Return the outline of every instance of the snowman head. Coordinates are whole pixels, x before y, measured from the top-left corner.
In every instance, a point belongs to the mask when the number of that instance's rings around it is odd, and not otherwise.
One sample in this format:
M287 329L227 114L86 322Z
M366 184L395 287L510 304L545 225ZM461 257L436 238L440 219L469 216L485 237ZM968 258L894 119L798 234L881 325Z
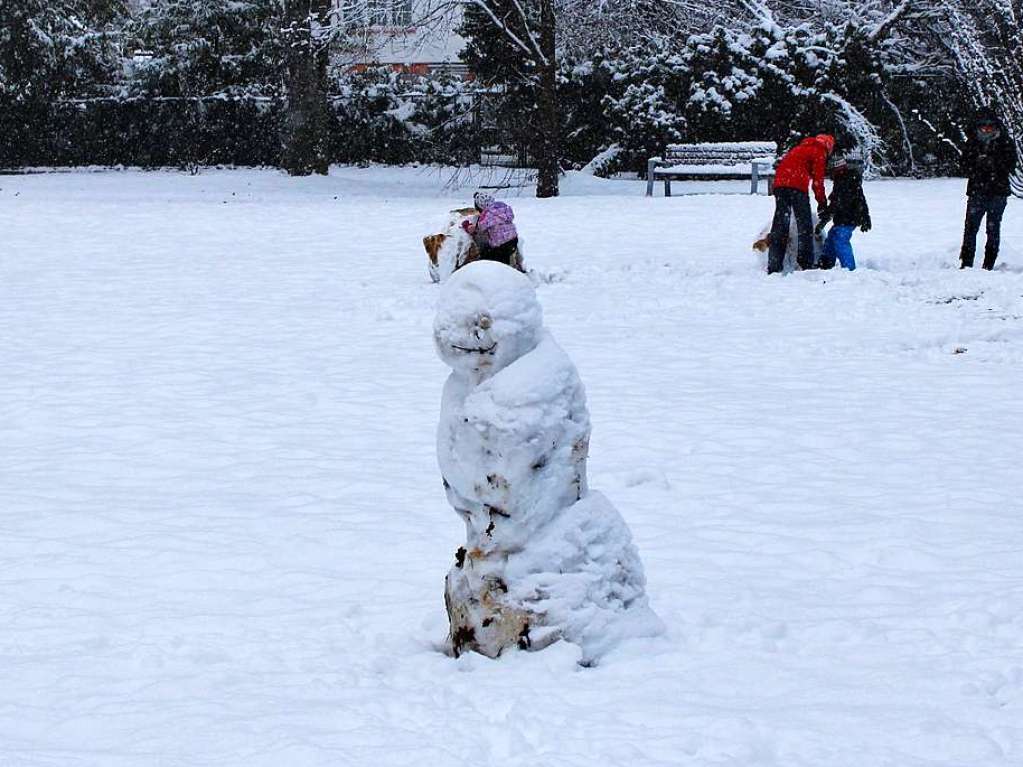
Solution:
M535 348L539 342L543 331L542 311L531 282L521 273L498 262L476 261L460 269L443 285L434 325L434 339L439 356L455 373L463 375L478 383L492 376Z

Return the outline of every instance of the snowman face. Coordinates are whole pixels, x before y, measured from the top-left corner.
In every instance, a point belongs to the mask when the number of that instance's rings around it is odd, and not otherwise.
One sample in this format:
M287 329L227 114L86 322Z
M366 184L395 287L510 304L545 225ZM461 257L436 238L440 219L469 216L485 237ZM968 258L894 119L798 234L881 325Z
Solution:
M443 287L434 326L434 339L439 356L453 370L479 382L493 375L536 347L542 332L542 312L532 286L524 275L502 264L482 261L470 264L455 273Z
M435 337L441 357L454 369L469 373L474 373L480 379L488 377L493 372L499 343L493 334L493 320L486 310L467 314L454 327L448 326L441 335Z

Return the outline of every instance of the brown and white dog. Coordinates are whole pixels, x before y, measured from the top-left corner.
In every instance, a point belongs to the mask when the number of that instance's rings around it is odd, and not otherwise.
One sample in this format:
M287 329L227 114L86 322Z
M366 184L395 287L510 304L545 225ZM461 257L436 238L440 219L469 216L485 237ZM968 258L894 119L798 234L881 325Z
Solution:
M441 233L425 236L422 241L428 257L428 271L433 282L440 282L450 276L455 270L479 258L479 249L471 236L462 229L461 224L465 219L475 217L479 213L473 208L464 208L451 211Z
M474 218L479 214L475 208L464 208L450 211L447 220L440 233L425 236L422 241L428 257L428 271L433 282L441 282L447 279L454 271L480 258L480 251L472 236L462 229L462 222L469 218ZM519 247L511 254L509 265L521 272L526 273L522 256L520 239Z

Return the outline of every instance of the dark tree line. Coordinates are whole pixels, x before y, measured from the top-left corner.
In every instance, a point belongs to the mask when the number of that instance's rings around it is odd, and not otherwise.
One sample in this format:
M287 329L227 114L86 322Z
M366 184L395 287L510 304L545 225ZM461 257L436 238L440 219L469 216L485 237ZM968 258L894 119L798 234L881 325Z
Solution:
M279 164L294 175L327 172L328 108L327 63L336 28L331 0L146 0L131 10L122 0L19 0L0 4L0 104L3 125L17 148L40 142L57 131L60 121L75 117L69 106L105 105L112 101L137 102L123 110L154 120L173 109L163 106L138 109L139 100L161 105L177 99L194 103L194 123L205 121L207 110L202 104L233 99L284 100ZM140 131L124 130L125 139ZM212 107L220 112L241 110Z
M771 138L784 145L802 133L824 129L849 134L883 173L940 173L952 171L971 109L989 105L999 112L1016 142L1023 141L1022 0L724 0L716 4L684 0L423 0L421 25L458 15L472 81L400 77L388 71L353 72L356 36L348 22L366 15L328 0L139 0L10 0L0 3L0 127L6 138L0 162L274 163L294 174L323 173L330 162L355 161L466 163L475 144L499 140L515 145L538 171L538 195L556 196L561 169L582 166L598 155L600 172L642 168L644 159L669 142ZM479 104L485 104L502 136L485 135Z

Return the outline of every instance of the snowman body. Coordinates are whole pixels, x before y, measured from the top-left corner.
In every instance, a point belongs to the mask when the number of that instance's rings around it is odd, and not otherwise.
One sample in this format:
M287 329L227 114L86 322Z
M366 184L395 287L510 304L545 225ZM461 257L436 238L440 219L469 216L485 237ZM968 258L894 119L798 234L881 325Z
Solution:
M466 541L445 581L445 598L450 624L448 643L454 655L470 649L495 658L510 646L536 650L562 638L580 645L584 659L591 662L622 637L658 634L662 626L647 604L643 571L628 528L617 511L603 496L588 490L586 468L591 430L584 389L573 363L543 326L541 309L529 279L504 265L478 261L458 271L443 287L434 333L438 354L453 369L444 389L438 435L438 456L448 500L466 524Z

